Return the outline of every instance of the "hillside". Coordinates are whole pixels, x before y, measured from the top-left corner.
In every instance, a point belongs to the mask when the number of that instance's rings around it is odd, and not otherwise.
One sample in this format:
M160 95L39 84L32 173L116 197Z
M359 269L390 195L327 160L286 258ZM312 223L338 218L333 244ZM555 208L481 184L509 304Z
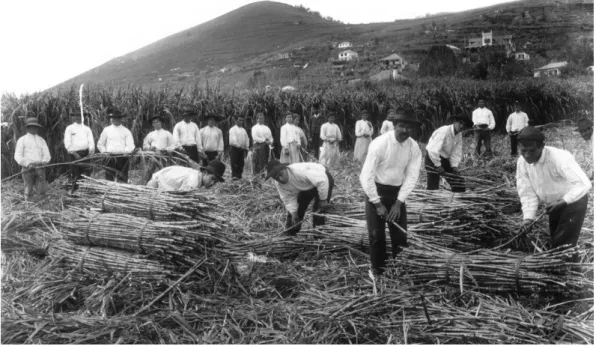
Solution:
M466 38L479 36L481 31L493 30L494 34L512 34L519 47L526 42L533 43L530 53L542 50L545 58L556 59L568 42L584 37L593 38L593 1L549 1L525 0L457 13L441 14L425 18L359 25L347 25L324 19L303 9L280 3L265 1L247 5L205 23L175 34L81 74L57 86L61 87L82 83L107 83L122 84L133 83L150 86L167 83L182 84L201 82L208 80L236 87L245 86L261 75L262 82L274 84L289 80L316 80L331 75L330 59L337 58L338 50L333 48L332 42L351 41L359 53L368 55L357 68L364 74L375 72L375 58L397 51L411 61L420 61L432 45L449 44L462 47ZM289 59L276 60L277 53L293 53ZM295 69L305 66L308 62L308 69Z

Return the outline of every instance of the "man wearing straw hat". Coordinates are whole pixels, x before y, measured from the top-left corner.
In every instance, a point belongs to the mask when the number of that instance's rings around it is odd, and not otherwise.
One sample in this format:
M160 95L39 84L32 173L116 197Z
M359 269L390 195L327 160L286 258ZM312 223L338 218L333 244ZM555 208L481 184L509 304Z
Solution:
M506 125L506 130L510 138L511 148L511 156L517 156L518 153L517 148L517 136L521 130L529 125L529 119L526 113L521 111L521 105L519 101L515 101L514 108L515 112L509 115Z
M531 230L532 226L537 219L537 210L541 202L547 206L545 212L549 215L549 225L551 240L551 244L553 248L566 244L576 245L578 240L586 212L591 184L588 178L572 156L568 151L544 145L545 136L539 129L529 126L520 131L518 138L518 143L521 156L518 160L516 173L517 189L522 206L523 216L520 231L525 232Z
M122 125L122 119L125 115L118 110L114 110L107 115L111 120L112 124L104 129L101 134L97 146L98 150L102 153L107 156L107 161L105 165L107 169L105 175L106 180L113 181L116 179L120 182L128 183L129 161L129 155L135 148L134 141L131 133L127 128Z
M467 127L472 127L472 121L466 116L462 114L451 117L453 124L443 126L433 132L426 147L427 153L425 160L425 166L427 173L427 190L439 190L439 185L440 175L443 175L451 187L451 192L466 192L465 180L460 176L459 168L462 158L462 149L463 145L462 136L462 131Z
M199 162L199 152L198 148L199 138L199 128L196 123L191 120L198 114L195 110L189 108L182 111L183 120L176 124L173 129L173 136L175 144L177 148L182 148L192 161Z
M45 140L38 135L38 130L43 127L38 123L37 118L27 118L25 121L26 134L18 139L16 146L14 157L15 161L22 167L22 176L25 187L24 195L26 201L32 201L34 190L37 197L41 198L45 196L46 188L46 181L44 165L48 164L51 158L48 147Z
M400 109L387 118L394 123L394 130L378 137L371 142L360 176L360 182L368 198L365 209L371 252L371 263L372 271L376 274L382 274L385 268L386 252L385 225L388 224L391 241L391 246L393 258L402 251L403 247L407 246L407 224L406 201L409 195L416 185L419 175L422 158L421 152L417 142L410 137L411 131L420 124L413 113Z
M68 157L69 161L76 161L93 154L95 151L95 143L91 129L82 122L80 109L75 109L70 114L71 120L74 122L66 128L64 136L64 145L68 153ZM75 164L70 164L70 183L73 185L71 191L75 191L78 187L76 183L82 173L89 175L91 174L92 170L91 168L82 166Z
M306 162L289 164L280 162L279 160L273 159L267 163L266 169L267 173L265 180L273 177L281 199L285 206L288 212L286 220L286 234L292 236L296 235L301 230L301 224L309 204L314 198L313 209L313 213L325 211L331 198L334 182L333 178L327 169L322 165L318 163ZM324 225L324 217L313 215L313 226Z
M258 113L256 117L257 123L252 127L251 132L253 142L254 174L260 174L269 160L270 148L273 142L272 134L270 128L264 124L265 117L264 117L263 113Z
M382 135L388 132L392 132L394 130L394 126L392 120L389 120L396 116L396 111L393 109L389 109L388 112L387 119L383 122L380 130L380 134Z
M147 134L143 142L143 150L148 151L152 151L162 153L168 150L172 150L176 147L173 135L168 131L163 128L163 117L160 115L155 115L149 118L154 130ZM153 158L153 160L149 162L145 168L143 182L148 181L153 173L159 166L163 167L164 163L160 158Z
M218 182L224 182L225 164L216 159L209 162L205 167L201 166L198 170L193 168L180 166L171 166L163 169L153 174L152 178L147 184L147 186L158 189L162 191L187 191L203 187L210 188Z
M198 141L198 149L202 159L202 165L205 166L211 161L216 159L221 160L224 148L223 134L221 130L215 126L216 120L220 120L220 117L213 115L207 115L207 126L203 127L199 132Z
M482 142L485 145L486 153L492 153L491 146L491 136L490 131L495 128L495 122L494 117L492 113L489 109L485 108L485 101L483 97L478 98L478 108L473 111L472 118L473 123L475 132L476 152L477 155L481 155L480 154Z
M230 157L230 163L232 171L232 179L235 180L241 179L244 167L244 160L249 150L250 144L250 140L244 126L244 118L239 116L236 120L236 124L229 131Z
M591 158L593 155L593 121L587 118L583 118L578 121L578 126L576 130L580 133L581 137L585 140L590 148L590 153ZM594 179L594 172L593 167L589 177L592 182ZM592 158L590 161L592 162Z

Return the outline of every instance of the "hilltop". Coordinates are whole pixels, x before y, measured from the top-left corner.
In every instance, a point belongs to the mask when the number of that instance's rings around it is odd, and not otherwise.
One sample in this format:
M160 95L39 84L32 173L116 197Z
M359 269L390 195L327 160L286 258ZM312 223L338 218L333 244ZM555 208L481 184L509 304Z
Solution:
M533 45L524 49L532 55L539 51L545 59L557 59L568 43L583 38L593 39L593 1L549 1L525 0L456 13L437 14L428 17L384 23L350 25L327 19L307 9L269 1L258 2L244 6L210 21L167 37L138 50L117 58L62 83L57 88L83 83L139 84L149 86L164 84L184 84L211 81L237 87L265 84L278 84L288 80L299 81L329 79L332 75L331 60L336 59L339 51L332 44L344 41L351 42L362 57L356 69L363 77L375 71L375 62L379 57L397 52L411 61L420 61L432 45L447 44L463 47L465 38L479 36L481 32L491 30L496 34L511 34L519 48L529 41ZM290 53L288 59L278 59L278 54Z

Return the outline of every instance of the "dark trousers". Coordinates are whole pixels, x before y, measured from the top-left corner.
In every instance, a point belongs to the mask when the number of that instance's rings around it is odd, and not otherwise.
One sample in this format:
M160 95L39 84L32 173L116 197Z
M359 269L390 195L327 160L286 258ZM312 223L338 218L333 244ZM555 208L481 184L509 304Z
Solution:
M484 141L485 148L487 153L491 153L491 137L490 130L486 129L487 130L477 130L479 129L475 130L476 152L477 155L480 155L481 147L481 146Z
M313 208L313 212L317 212L319 208L320 197L317 189L314 188L310 190L300 192L297 197L298 207L298 222L302 221L303 219L309 204L314 198ZM290 212L287 215L286 227L288 235L293 236L299 232L301 228L301 224L298 224L292 227L292 216ZM334 185L334 179L327 170L326 172L329 182L328 194L326 199L329 203ZM313 226L325 225L324 217L317 216L313 216Z
M385 267L385 263L387 258L385 228L387 221L377 214L375 205L367 200L365 209L367 226L368 228L372 269L377 273L382 273ZM391 223L388 224L391 243L392 254L394 259L401 251L403 247L407 246L407 234ZM396 201L401 186L389 186L376 183L377 191L382 203L389 211ZM399 218L396 223L405 231L407 231L407 214L405 202L401 206Z
M39 197L44 196L47 190L47 185L45 173L45 168L40 168L30 169L22 168L22 177L24 182L25 188L25 200L28 201L33 197L34 191Z
M570 204L556 212L549 214L549 227L551 239L551 246L554 248L566 244L577 245L578 240L587 209L588 201L588 194L587 194L576 202Z
M198 163L199 161L199 156L198 149L196 145L191 145L193 146L183 146L183 148L187 155L194 161Z
M79 164L69 164L70 173L70 177L72 185L72 190L75 190L79 187L76 183L83 173L84 175L90 176L92 171L92 167ZM89 149L85 150L75 151L81 158L87 157L89 154ZM68 158L69 162L76 161L77 159L75 156L69 153Z
M518 134L513 134L511 135L510 136L511 150L511 154L512 156L516 156L518 152L517 148L518 140L517 138Z
M218 154L218 152L216 151L206 151L204 152L207 158L205 158L201 159L201 162L202 166L207 166L209 162L214 160L217 158Z
M244 157L246 150L234 146L230 146L230 162L232 174L232 179L241 179L243 171L244 165Z
M111 170L105 170L105 176L106 180L110 181L114 181L116 177L118 182L128 183L129 163L129 157L109 157L107 162L106 162L105 166Z
M465 180L459 174L454 172L448 159L440 157L441 165L447 174L444 175L445 178L450 185L452 192L466 192ZM427 173L427 190L439 190L440 175L437 173L435 165L430 158L427 153L425 160L425 166Z
M312 140L315 152L315 158L319 158L320 150L320 146L322 145L320 137L320 131L318 131L314 133L313 134Z
M264 168L269 160L270 148L266 143L255 143L254 146L253 169L255 175L261 173Z

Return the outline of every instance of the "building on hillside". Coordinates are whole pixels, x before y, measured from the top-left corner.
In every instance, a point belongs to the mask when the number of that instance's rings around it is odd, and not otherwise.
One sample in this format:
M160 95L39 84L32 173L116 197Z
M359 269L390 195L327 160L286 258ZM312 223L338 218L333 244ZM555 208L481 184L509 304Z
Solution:
M526 61L530 60L530 55L524 52L518 52L514 54L514 59L518 61Z
M292 57L292 53L287 52L285 53L278 53L277 55L277 59L280 60L284 59L288 59Z
M339 53L339 60L346 61L348 61L358 59L358 53L354 51L350 50L346 50Z
M478 48L488 46L503 46L507 47L514 52L514 46L512 40L513 39L512 35L493 36L493 31L488 32L482 32L481 37L470 38L465 41L465 48L468 49Z
M567 62L554 62L556 63L551 63L549 64L536 69L534 69L534 77L547 76L556 76L561 74L561 68L565 67L567 64Z
M532 45L532 43L528 41L524 43L522 47L524 48L522 49L527 49L531 47Z
M349 48L353 46L352 45L350 42L345 41L340 43L339 43L337 47L341 49L345 48Z
M406 59L405 59L397 54L394 53L384 58L380 59L382 69L396 69L400 71L405 67L407 63Z

